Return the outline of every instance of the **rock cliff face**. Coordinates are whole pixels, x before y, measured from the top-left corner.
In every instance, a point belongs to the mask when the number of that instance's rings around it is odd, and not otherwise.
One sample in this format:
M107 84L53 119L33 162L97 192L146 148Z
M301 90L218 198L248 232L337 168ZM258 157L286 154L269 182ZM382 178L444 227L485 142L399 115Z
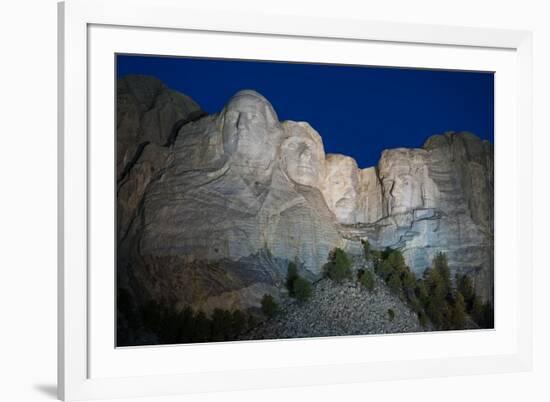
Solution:
M232 309L258 306L263 294L281 292L289 260L298 262L302 275L312 279L318 278L329 253L335 247L345 248L351 253L361 253L360 240L367 238L376 247L394 247L402 250L411 268L420 276L437 251L447 252L452 271L471 275L479 292L486 298L492 298L493 256L493 154L491 145L470 134L450 133L429 138L421 149L397 149L384 152L377 167L359 169L354 159L341 155L325 155L321 136L307 123L290 121L280 122L271 104L260 94L247 90L238 92L219 114L205 116L196 103L186 96L172 91L155 79L144 77L129 77L119 82L117 107L118 243L118 284L132 291L138 300L154 300L182 307L188 305L208 312L217 307Z
M492 145L469 133L447 133L430 137L421 149L396 149L384 151L376 170L364 169L357 205L361 206L354 224L347 229L356 236L367 237L374 246L398 248L403 252L408 264L417 275L421 275L430 264L436 253L446 252L452 273L468 274L473 278L478 292L483 298L492 299L493 269L493 152Z

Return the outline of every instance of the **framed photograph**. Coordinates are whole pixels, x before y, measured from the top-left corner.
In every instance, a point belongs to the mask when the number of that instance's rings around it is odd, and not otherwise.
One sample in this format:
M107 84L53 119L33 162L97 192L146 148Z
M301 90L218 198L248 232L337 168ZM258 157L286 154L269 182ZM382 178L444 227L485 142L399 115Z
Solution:
M286 16L215 13L185 8L179 1L70 1L59 4L59 397L65 400L162 395L184 393L527 370L531 368L531 36L530 32Z

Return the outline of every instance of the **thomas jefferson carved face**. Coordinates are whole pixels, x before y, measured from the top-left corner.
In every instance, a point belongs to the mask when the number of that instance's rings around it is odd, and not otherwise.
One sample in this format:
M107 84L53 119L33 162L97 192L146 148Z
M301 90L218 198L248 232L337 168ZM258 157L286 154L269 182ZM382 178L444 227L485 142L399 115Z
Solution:
M246 90L238 92L230 101L223 112L223 135L224 151L234 156L233 160L235 164L250 170L267 170L274 159L282 136L282 131L277 116L270 103L261 95L253 91Z
M281 148L283 165L288 176L297 183L310 186L319 187L325 171L324 160L324 150L319 136L310 126L305 123L285 122L285 130L288 136L283 143Z

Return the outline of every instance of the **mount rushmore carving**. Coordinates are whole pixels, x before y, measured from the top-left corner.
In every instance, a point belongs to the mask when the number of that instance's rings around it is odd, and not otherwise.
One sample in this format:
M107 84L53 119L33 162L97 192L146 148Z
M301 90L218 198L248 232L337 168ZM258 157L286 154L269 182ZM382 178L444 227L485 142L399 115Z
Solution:
M367 239L374 248L392 247L401 250L411 270L420 277L438 252L446 253L452 273L468 274L472 279L477 292L485 299L493 299L493 149L490 143L468 133L448 133L432 136L418 149L397 148L384 151L377 166L362 169L348 156L325 153L321 134L306 122L280 121L268 100L253 90L243 90L234 95L219 113L207 116L190 97L171 90L152 77L129 76L118 81L117 106L117 267L119 287L127 289L140 301L155 300L182 308L187 305L208 312L215 308L242 309L259 305L262 294L282 291L289 261L297 262L302 275L312 280L318 278L331 250L338 246L352 255L362 253L361 239Z

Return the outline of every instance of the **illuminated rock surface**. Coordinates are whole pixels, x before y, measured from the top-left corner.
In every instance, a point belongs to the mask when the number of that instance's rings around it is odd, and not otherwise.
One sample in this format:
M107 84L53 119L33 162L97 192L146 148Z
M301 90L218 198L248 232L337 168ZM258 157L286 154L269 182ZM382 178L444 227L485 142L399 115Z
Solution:
M261 94L248 90L235 94L220 113L206 117L190 98L167 89L157 81L139 77L127 77L119 87L118 162L118 270L120 285L129 289L142 301L151 299L181 307L188 305L209 312L215 308L240 309L258 306L264 293L278 294L283 290L288 261L297 261L302 275L311 280L319 278L330 250L338 246L355 255L361 252L360 239L367 239L377 248L392 247L402 249L408 265L420 276L438 251L447 253L452 271L471 275L480 294L492 299L493 264L493 146L468 133L449 133L429 138L421 149L396 149L384 151L377 167L360 169L352 158L341 155L325 155L322 138L307 122L280 122L271 104Z

